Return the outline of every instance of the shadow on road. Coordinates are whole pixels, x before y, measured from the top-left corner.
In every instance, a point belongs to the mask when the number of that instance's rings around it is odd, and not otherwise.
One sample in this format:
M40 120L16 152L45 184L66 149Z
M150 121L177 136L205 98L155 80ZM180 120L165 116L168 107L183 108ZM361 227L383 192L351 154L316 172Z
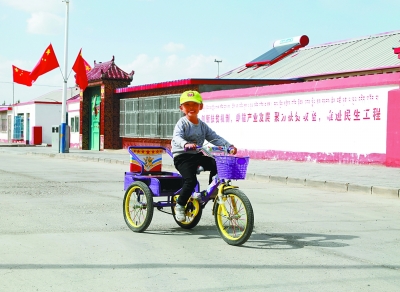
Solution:
M348 246L350 245L344 241L352 240L359 237L356 236L346 235L329 234L299 233L253 233L248 242L246 246L248 248L276 249L296 249L303 248L307 246L324 247L331 247L335 248Z
M357 236L332 234L302 233L253 233L249 240L242 246L246 248L261 249L300 249L308 246L321 247L337 248L349 246L348 241L358 238ZM211 226L196 226L195 228L186 230L179 227L168 229L170 230L156 231L151 231L147 230L145 233L157 235L170 235L189 236L187 235L199 236L199 239L216 239L221 238L215 226L209 225Z

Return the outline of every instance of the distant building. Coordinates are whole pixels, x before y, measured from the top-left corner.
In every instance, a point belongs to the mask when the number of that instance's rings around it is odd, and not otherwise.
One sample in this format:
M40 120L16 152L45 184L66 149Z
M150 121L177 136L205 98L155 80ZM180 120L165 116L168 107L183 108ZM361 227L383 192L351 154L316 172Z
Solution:
M123 147L131 145L158 145L169 146L173 125L180 116L178 105L179 94L188 89L194 89L201 92L205 101L205 107L200 114L201 118L238 147L240 153L254 158L345 163L373 163L400 166L400 134L400 123L396 113L399 101L400 62L393 49L399 45L400 32L398 31L308 47L308 36L278 40L270 50L253 60L214 79L214 86L210 86L211 81L181 80L116 89L115 93L122 95L120 115L120 131ZM223 88L223 81L232 86L237 88ZM250 85L253 80L261 83ZM261 84L262 79L269 84ZM285 81L290 84L278 84Z
M51 144L52 138L52 125L60 125L61 116L62 90L56 90L26 102L18 103L8 107L7 113L2 114L2 118L7 121L7 130L0 132L0 136L1 142L28 144L35 144L33 132L33 128L40 128L40 137L36 137L40 144ZM67 90L67 98L70 99L79 94L79 88L74 87ZM7 133L6 138L4 135L6 131ZM7 120L5 117L7 115Z
M12 137L12 127L9 125L12 125L12 106L0 106L0 142L7 143L11 143Z
M400 167L400 121L397 117L397 110L400 106L399 99L400 61L397 56L400 37L400 31L396 31L308 47L309 39L305 35L276 41L269 50L239 67L211 79L187 79L135 86L129 86L135 72L126 73L117 66L113 57L111 61L95 64L92 70L88 72L89 85L86 90L68 101L69 124L71 128L71 147L94 150L126 148L130 145L160 145L169 147L174 125L182 115L179 109L179 95L186 90L198 90L206 102L200 115L202 119L239 148L239 153L255 158L348 163L375 163ZM28 111L23 111L24 119L28 117Z

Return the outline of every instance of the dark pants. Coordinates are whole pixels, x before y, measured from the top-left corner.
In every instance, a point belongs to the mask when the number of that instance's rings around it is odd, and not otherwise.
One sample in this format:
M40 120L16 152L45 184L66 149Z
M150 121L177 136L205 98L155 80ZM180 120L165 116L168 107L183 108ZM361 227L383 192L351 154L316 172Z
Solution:
M175 167L179 172L183 178L183 184L181 192L178 199L178 203L184 206L187 202L192 194L197 183L197 179L196 174L198 166L202 166L205 171L210 171L209 180L209 184L211 181L213 176L217 174L217 170L215 160L211 157L206 156L201 153L196 154L182 154L174 158L174 163Z

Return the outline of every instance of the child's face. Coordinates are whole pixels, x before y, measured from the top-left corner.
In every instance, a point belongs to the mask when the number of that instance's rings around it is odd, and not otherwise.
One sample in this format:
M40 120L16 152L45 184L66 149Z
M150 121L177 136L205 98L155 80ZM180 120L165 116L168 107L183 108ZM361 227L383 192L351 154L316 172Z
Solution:
M198 114L201 109L202 111L203 105L195 102L189 101L191 102L182 103L184 104L180 105L180 109L184 114L190 118L191 117L197 117Z

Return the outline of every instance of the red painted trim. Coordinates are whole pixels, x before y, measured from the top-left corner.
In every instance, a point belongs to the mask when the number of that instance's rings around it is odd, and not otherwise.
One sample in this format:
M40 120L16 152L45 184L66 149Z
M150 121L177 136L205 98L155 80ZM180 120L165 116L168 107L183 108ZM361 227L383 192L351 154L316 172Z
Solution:
M281 60L287 56L291 54L303 46L301 44L297 46L292 48L286 52L282 54L270 62L270 65L272 65L276 63Z
M127 150L129 146L161 146L170 149L171 147L171 141L170 139L150 138L135 138L121 137L122 141L122 148Z
M19 144L24 144L28 145L27 141L28 143L28 141L23 140L25 139L16 140L18 139L12 139L12 143Z
M320 73L316 75L310 75L302 76L302 78L313 78L311 77L317 78L323 75L323 76L334 75L343 75L344 73L348 73L350 72L337 71L327 72ZM387 70L392 69L398 70L399 68L399 66L397 65L395 66L379 67L367 68L366 70L371 71ZM351 71L352 73L359 72L365 72L365 70L364 70L362 71ZM374 74L374 75L383 74L392 74L390 73L385 73L381 72L383 73Z
M70 143L70 148L79 149L79 145L80 147L79 143Z
M115 89L113 93L122 93L140 91L146 90L150 90L188 85L252 85L256 86L260 85L283 84L291 83L296 82L302 82L302 79L186 79L182 80L178 80L159 83L149 84L142 85Z
M12 107L8 107L6 106L4 107L0 107L0 111L8 111L12 110Z
M19 103L14 105L15 107L27 105L36 104L63 104L60 102L53 102L37 101L27 101L29 102Z
M382 74L363 76L335 79L317 81L276 85L238 89L216 91L201 93L204 100L224 99L242 97L252 97L274 95L307 92L311 92L331 90L364 87L390 85L399 85L400 79L400 73L394 73L390 74Z
M309 162L328 163L360 164L384 164L386 159L386 155L379 153L362 154L354 153L324 153L320 152L316 153L302 152L294 152L271 150L260 151L244 150L238 150L238 155L249 156L253 159L279 160Z
M62 102L49 102L36 101L32 103L36 104L62 104Z
M79 99L67 100L66 102L67 104L76 103L80 103L80 99L78 98Z
M249 156L253 159L280 160L297 161L306 161L324 163L335 163L358 164L384 164L386 159L386 154L376 153L365 154L351 153L324 153L320 152L316 153L302 152L294 152L271 150L260 151L252 150L242 150L238 149L238 155ZM134 138L129 138L123 137L122 140L123 149L126 149L130 146L162 146L170 149L171 140L167 139Z
M239 71L236 73L239 73L243 71L248 69L249 68L245 67L243 68ZM229 75L232 71L230 71L229 74L227 74L223 75L225 76Z
M386 149L386 156L387 154L386 163L387 166L392 166L399 167L400 165L400 114L399 116L400 108L400 89L399 89L389 91L388 96L387 130Z
M271 63L271 61L269 60L265 61L259 62L251 62L244 65L247 67L258 66L262 66L268 64L270 65Z

